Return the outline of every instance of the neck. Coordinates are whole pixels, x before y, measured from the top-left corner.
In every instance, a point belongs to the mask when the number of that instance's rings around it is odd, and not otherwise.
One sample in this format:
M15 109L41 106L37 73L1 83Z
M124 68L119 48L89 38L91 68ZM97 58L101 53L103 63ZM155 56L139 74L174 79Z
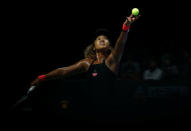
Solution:
M102 63L103 61L106 57L106 53L104 52L100 52L96 51L96 56L98 63Z

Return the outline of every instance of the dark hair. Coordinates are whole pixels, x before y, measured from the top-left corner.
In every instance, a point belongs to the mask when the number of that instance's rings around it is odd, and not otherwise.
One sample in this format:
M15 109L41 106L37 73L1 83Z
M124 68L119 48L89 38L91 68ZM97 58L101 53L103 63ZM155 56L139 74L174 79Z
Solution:
M101 35L107 36L109 39L111 36L111 35L110 31L104 28L100 28L96 30L95 35L96 38Z

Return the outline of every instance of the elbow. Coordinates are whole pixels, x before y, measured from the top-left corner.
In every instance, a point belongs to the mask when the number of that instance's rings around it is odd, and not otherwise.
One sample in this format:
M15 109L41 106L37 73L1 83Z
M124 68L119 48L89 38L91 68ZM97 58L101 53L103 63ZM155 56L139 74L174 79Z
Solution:
M64 75L65 69L63 68L57 68L56 71L57 75L60 76Z

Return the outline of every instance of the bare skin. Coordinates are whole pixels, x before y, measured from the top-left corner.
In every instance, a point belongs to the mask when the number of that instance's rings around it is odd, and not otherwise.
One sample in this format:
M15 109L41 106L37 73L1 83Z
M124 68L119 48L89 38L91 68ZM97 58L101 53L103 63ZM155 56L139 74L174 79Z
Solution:
M128 31L122 31L116 42L114 49L106 59L106 56L107 56L106 53L109 48L110 43L106 36L100 35L102 36L98 36L94 42L94 49L96 52L96 59L93 64L102 64L105 58L105 63L106 65L113 73L118 74L119 66L120 61L123 53L127 38ZM85 58L87 59L83 59L74 64L70 66L56 69L46 74L46 79L51 78L56 76L60 76L65 77L82 73L87 72L89 68L93 61L93 59ZM124 23L126 25L130 25L139 18L139 16L135 17L131 14L126 20ZM37 77L31 84L32 85L37 85L40 81Z

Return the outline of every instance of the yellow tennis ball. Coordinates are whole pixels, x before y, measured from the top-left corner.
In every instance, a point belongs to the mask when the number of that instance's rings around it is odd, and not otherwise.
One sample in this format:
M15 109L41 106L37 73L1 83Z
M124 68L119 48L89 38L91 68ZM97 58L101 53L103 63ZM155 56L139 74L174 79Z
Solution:
M133 8L132 10L132 14L135 16L137 16L139 13L139 9L137 8Z

